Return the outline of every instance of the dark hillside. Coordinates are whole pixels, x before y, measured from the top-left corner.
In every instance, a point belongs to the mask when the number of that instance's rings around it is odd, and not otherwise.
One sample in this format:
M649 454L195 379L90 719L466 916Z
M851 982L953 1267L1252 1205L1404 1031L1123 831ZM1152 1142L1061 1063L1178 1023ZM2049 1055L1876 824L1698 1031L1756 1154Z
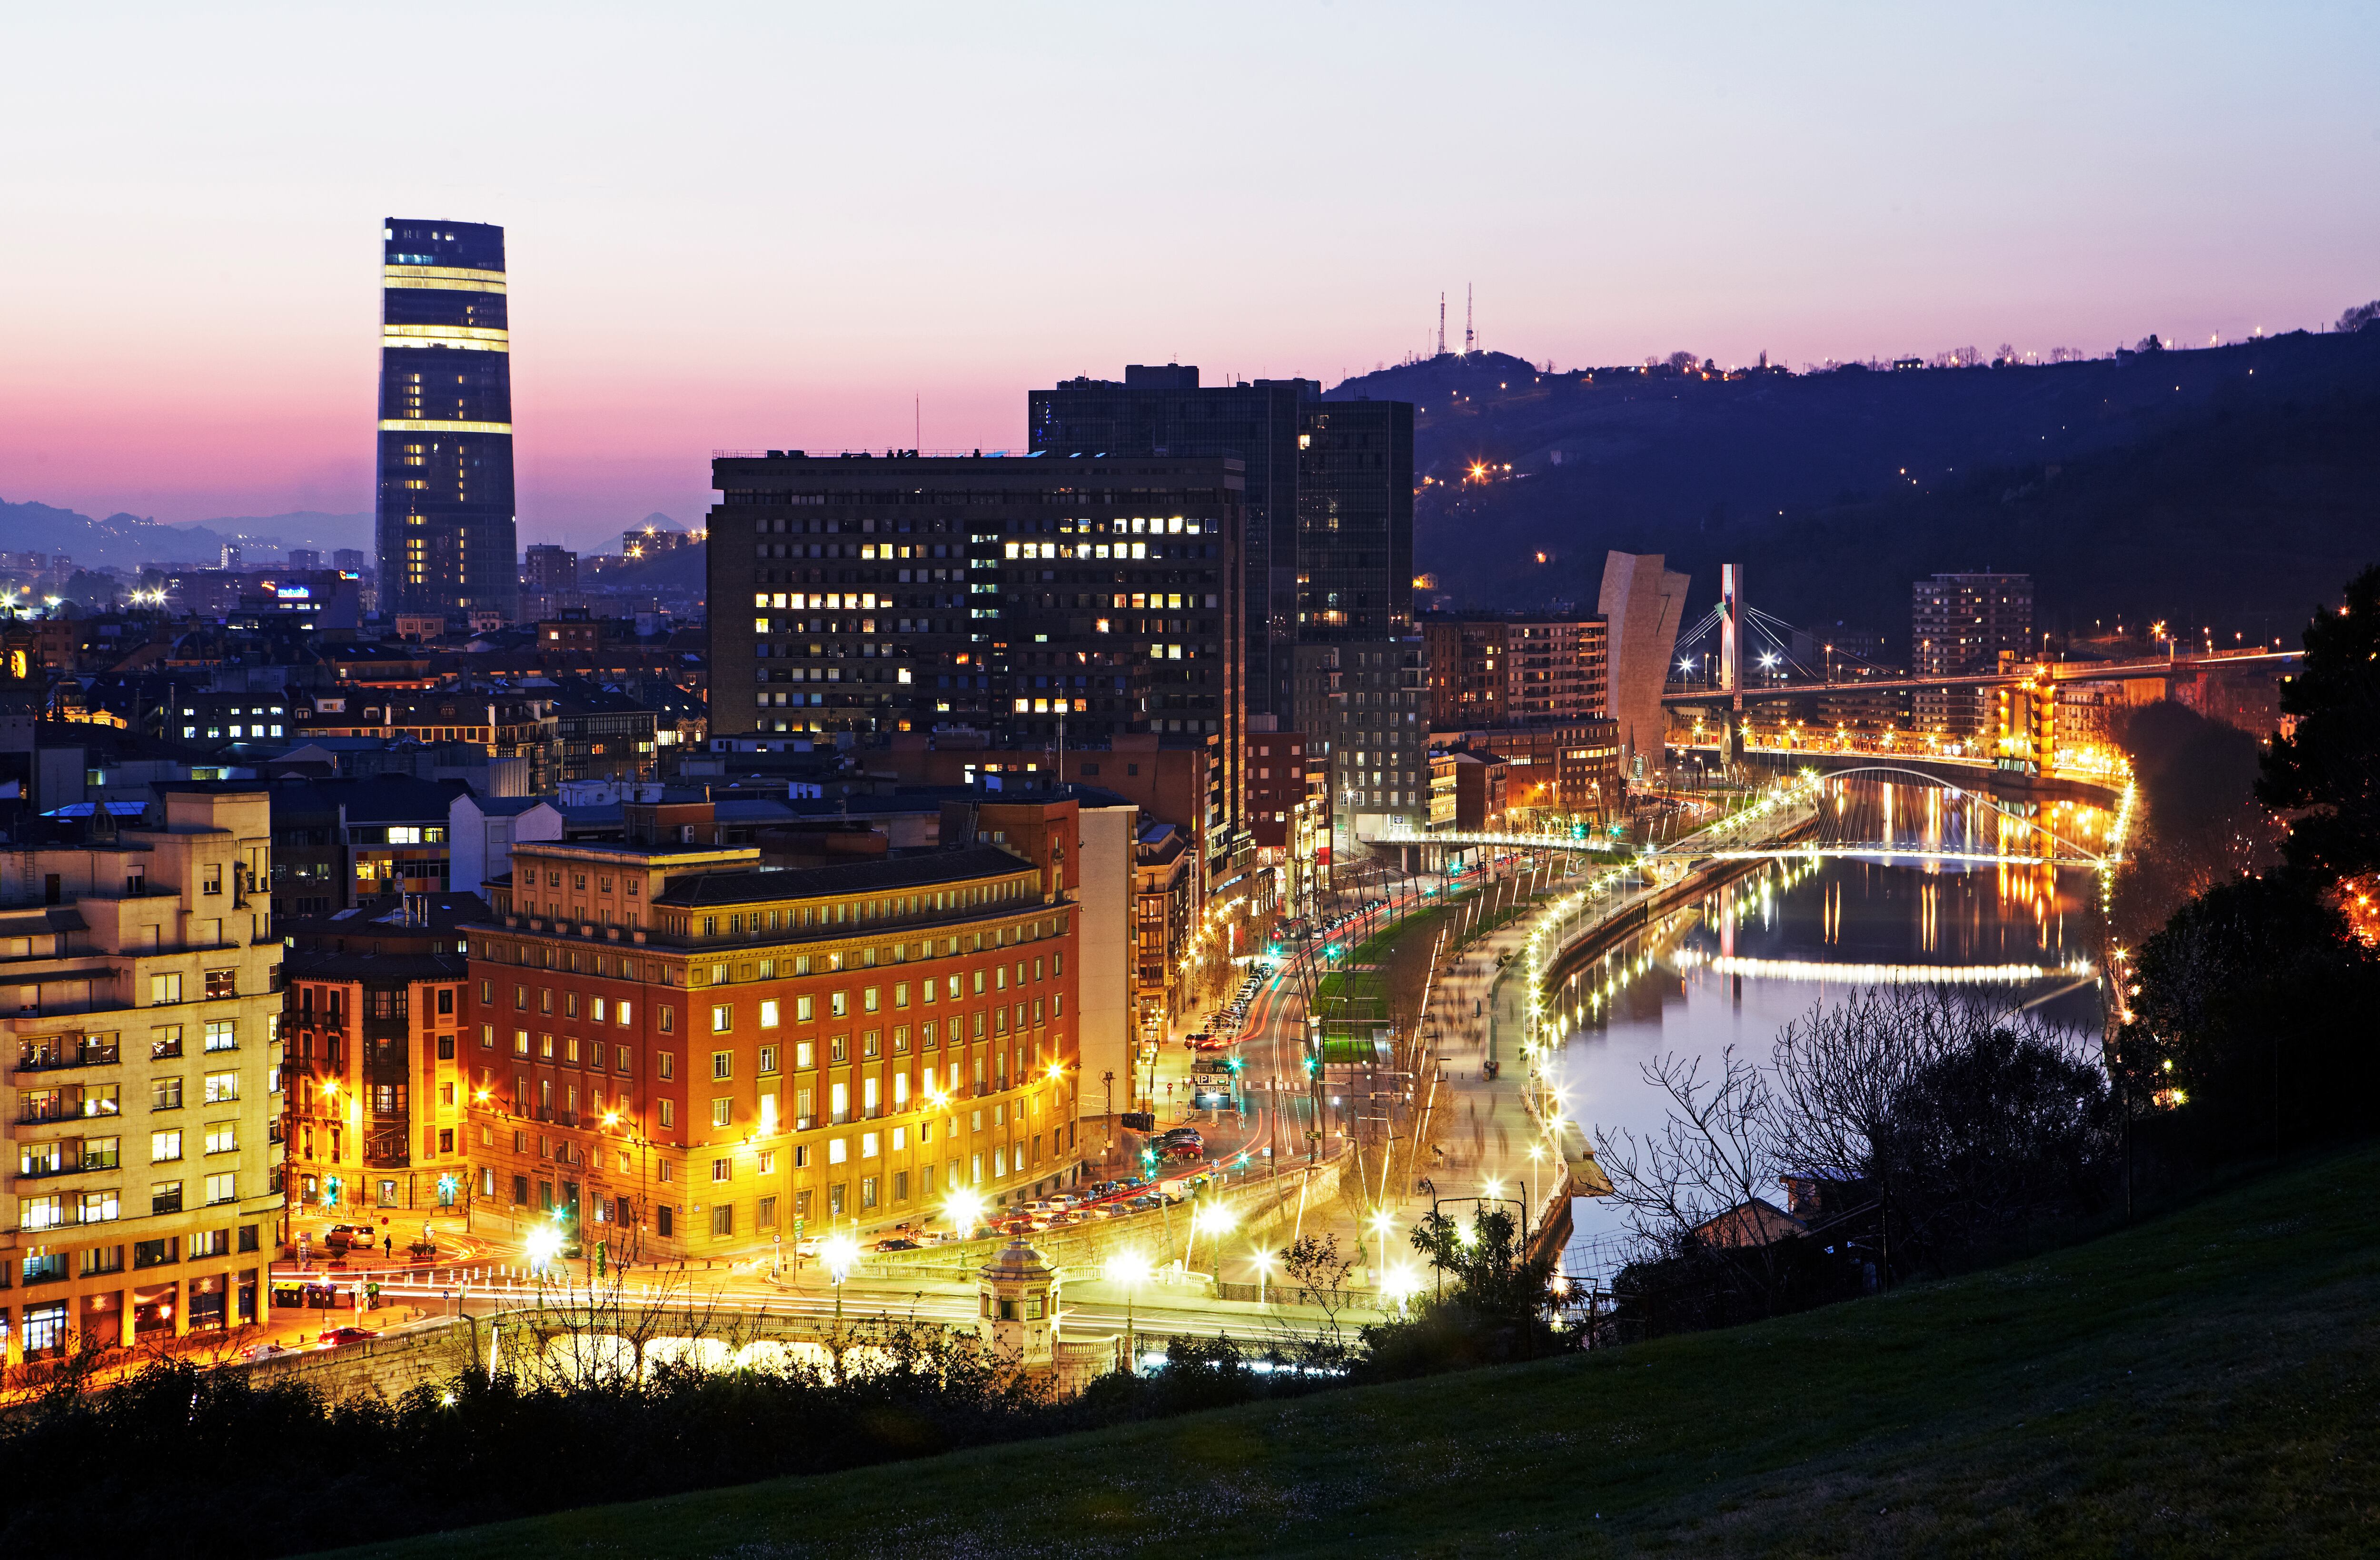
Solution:
M1753 602L1793 622L1842 620L1905 633L1910 579L1940 568L2025 568L2039 576L2045 625L2122 614L2261 632L2294 630L2309 604L2368 558L2380 503L2380 330L2046 366L1761 375L1730 381L1629 370L1547 374L1500 354L1436 360L1349 380L1330 394L1415 399L1417 475L1431 478L1416 505L1415 562L1460 601L1592 603L1606 548L1662 552L1694 578L1694 611L1712 599L1720 562L1747 565ZM1496 472L1485 482L1460 480L1475 461Z

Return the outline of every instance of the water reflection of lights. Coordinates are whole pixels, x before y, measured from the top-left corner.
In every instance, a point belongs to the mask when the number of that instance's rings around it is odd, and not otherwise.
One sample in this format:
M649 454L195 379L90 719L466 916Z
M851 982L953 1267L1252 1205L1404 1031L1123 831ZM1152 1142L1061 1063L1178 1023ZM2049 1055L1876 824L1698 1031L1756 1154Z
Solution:
M2062 966L2022 964L1966 965L1914 964L1868 964L1714 956L1683 946L1670 957L1681 968L1701 965L1718 974L1791 981L1822 981L1841 984L2022 983L2058 978L2087 978L2096 973L2087 961L2077 960Z

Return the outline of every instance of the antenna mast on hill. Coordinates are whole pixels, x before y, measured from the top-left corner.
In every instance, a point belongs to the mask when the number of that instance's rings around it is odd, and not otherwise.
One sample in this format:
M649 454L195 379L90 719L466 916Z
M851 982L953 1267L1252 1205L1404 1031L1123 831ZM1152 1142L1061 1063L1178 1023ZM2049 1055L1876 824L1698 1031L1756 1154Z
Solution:
M1442 289L1440 297L1437 342L1437 355L1442 357L1446 353L1445 335L1446 296Z
M1467 358L1475 350L1475 334L1473 327L1472 284L1466 284L1466 321L1464 335L1465 346L1464 354Z

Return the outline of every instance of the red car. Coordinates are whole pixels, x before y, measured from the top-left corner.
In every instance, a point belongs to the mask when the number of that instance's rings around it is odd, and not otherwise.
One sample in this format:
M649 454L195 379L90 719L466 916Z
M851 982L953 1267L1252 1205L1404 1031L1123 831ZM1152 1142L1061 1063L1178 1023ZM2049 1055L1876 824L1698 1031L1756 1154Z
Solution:
M1177 1140L1159 1144L1159 1152L1161 1157L1169 1159L1196 1160L1203 1156L1203 1143L1191 1140Z
M328 1348L356 1342L376 1338L380 1335L376 1331L351 1325L323 1330L318 1336L318 1347Z

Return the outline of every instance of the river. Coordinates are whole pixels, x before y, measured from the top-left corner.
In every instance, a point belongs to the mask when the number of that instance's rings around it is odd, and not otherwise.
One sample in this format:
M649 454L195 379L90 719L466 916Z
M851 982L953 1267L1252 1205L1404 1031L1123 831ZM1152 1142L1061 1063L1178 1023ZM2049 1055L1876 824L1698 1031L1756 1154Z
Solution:
M1702 1059L1706 1077L1716 1072L1726 1050L1765 1066L1780 1026L1869 984L1886 981L1937 981L1988 990L2064 1024L2095 1032L2100 1025L2100 877L2091 870L2040 865L1962 865L1902 858L1785 860L1755 868L1599 958L1565 968L1547 1000L1562 1035L1561 1077L1572 1115L1600 1143L1616 1128L1644 1134L1664 1124L1667 1100L1643 1079L1645 1063L1672 1052ZM1574 1202L1575 1233L1565 1265L1572 1274L1609 1281L1625 1219L1609 1199ZM1936 818L1909 840L1981 838L1991 831ZM2071 809L2058 826L2077 838L2105 827L2093 809ZM1925 819L1925 801L1902 796L1900 814Z

